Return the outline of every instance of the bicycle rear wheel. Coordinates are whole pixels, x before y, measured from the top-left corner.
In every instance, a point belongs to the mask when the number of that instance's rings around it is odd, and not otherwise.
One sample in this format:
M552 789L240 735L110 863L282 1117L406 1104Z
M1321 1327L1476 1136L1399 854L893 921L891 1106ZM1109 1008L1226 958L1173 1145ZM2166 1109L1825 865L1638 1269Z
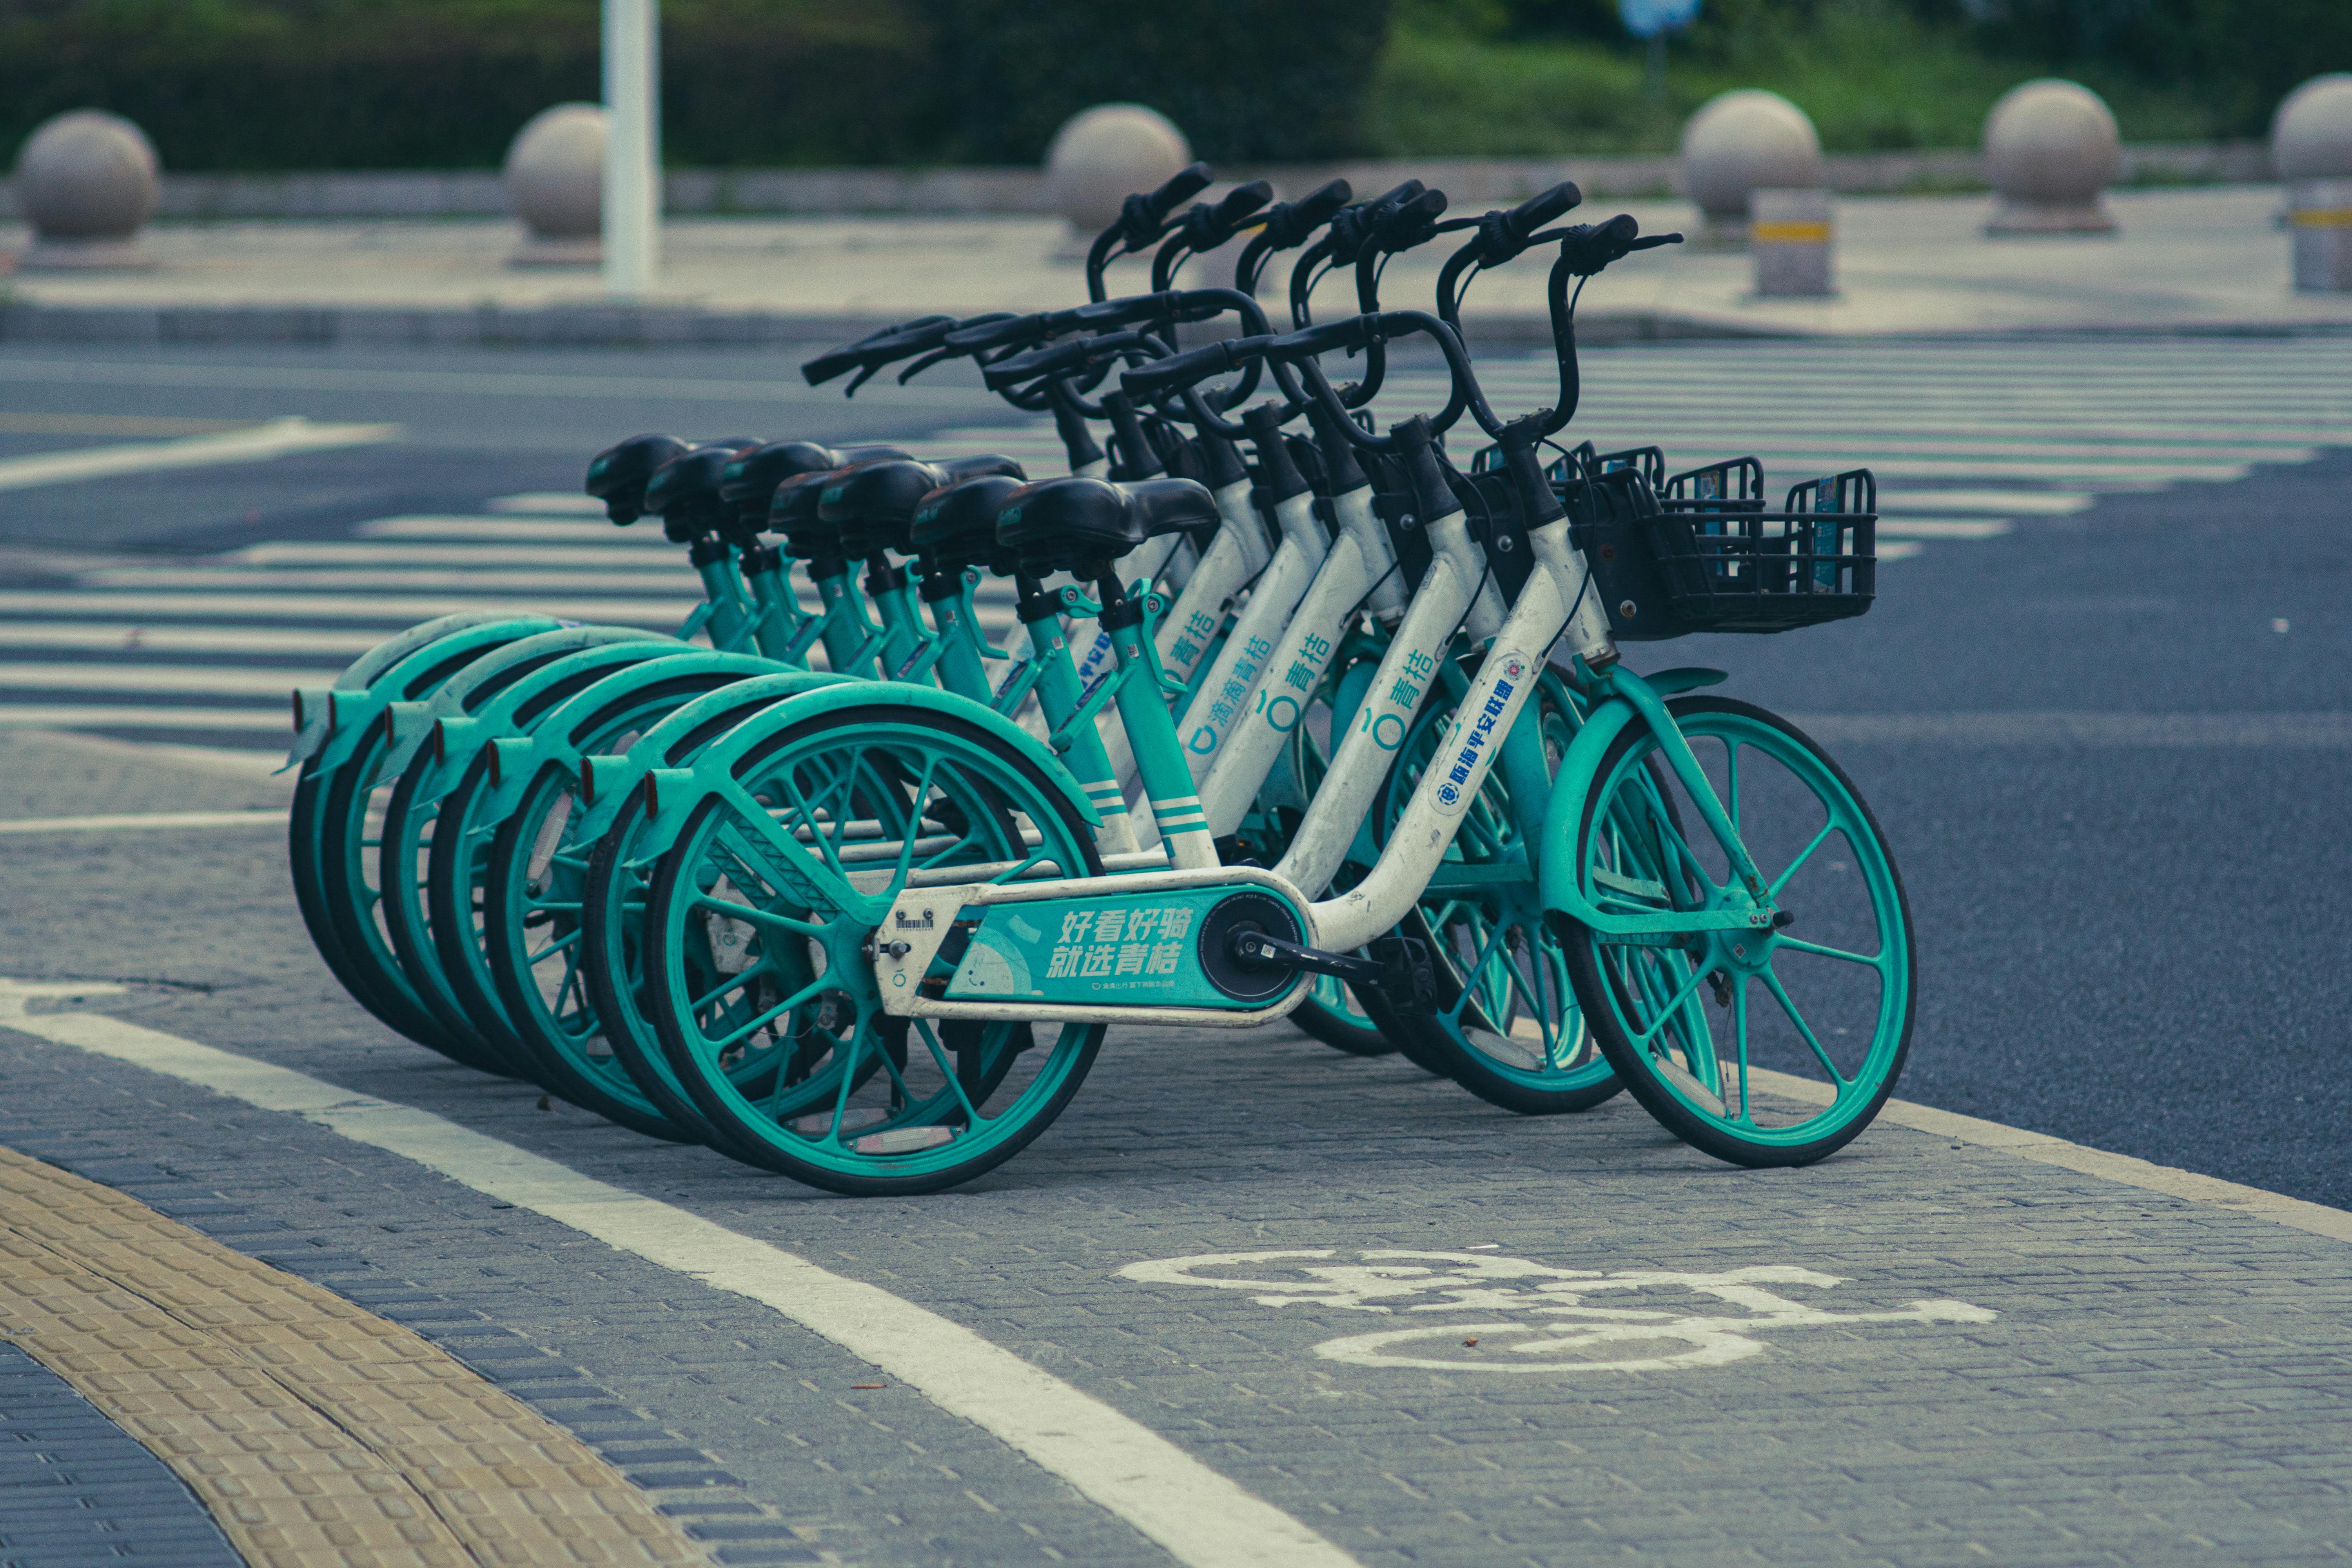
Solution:
M880 703L781 725L734 765L734 779L761 813L749 817L724 795L703 800L656 868L643 916L646 1008L673 1075L740 1157L822 1188L860 1196L937 1192L976 1177L1024 1148L1058 1116L1089 1069L1104 1032L1100 1026L990 1023L954 1032L884 1013L868 944L883 911L917 866L935 874L970 866L971 880L1006 880L1035 869L1077 878L1100 873L1091 834L1068 797L1018 752L975 726L950 715Z

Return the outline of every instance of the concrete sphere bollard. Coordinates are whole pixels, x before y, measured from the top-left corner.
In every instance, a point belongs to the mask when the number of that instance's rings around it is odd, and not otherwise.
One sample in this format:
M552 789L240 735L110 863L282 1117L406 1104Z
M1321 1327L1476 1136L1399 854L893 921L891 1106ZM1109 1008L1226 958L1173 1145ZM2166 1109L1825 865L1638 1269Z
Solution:
M2352 178L2352 73L2337 72L2316 77L2302 84L2281 101L2273 119L2270 140L2275 171L2283 182Z
M1747 238L1750 194L1757 189L1819 189L1826 184L1820 141L1811 121L1797 106L1776 94L1759 89L1740 89L1717 96L1696 111L1685 124L1680 142L1684 192L1701 208L1703 242L1736 244Z
M1754 266L1754 292L1758 298L1826 298L1835 294L1832 266L1834 216L1833 195L1826 189L1758 189L1750 195L1750 249Z
M1094 106L1072 117L1057 131L1047 150L1045 167L1047 205L1068 220L1077 239L1088 240L1117 218L1126 195L1153 190L1194 161L1186 137L1168 118L1140 104L1118 103Z
M2121 142L2115 117L2099 96L2079 84L2050 78L2025 82L2000 97L1988 115L1982 140L1987 174L2001 201L1985 231L1990 235L2107 234L2116 226L2102 198L2121 167Z
M509 205L527 228L524 242L508 259L511 267L596 266L602 261L603 184L606 142L606 110L593 103L565 103L544 110L525 124L511 144L502 171Z
M36 229L36 243L17 262L21 270L72 270L149 266L139 241L138 232L161 200L160 163L153 146L137 125L115 114L88 110L64 112L41 124L25 143L16 166L15 184L18 205Z

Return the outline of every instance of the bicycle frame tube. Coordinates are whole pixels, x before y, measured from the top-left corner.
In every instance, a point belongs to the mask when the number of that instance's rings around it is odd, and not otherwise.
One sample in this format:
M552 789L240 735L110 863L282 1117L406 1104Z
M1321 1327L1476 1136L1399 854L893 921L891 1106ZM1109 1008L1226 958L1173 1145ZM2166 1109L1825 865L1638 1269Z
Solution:
M1431 521L1427 530L1433 558L1316 792L1276 871L1311 895L1327 887L1355 843L1388 773L1392 756L1403 742L1447 653L1454 629L1491 587L1479 547L1470 540L1459 510Z
M822 637L830 668L835 672L860 678L879 678L876 659L882 647L881 633L867 616L862 597L851 589L847 562L830 560L812 564L812 575L824 607ZM820 574L816 568L821 565L831 569Z
M1231 727L1247 710L1251 698L1266 673L1277 642L1327 554L1328 543L1313 513L1311 495L1304 493L1285 499L1276 509L1282 539L1266 568L1260 574L1221 651L1200 687L1202 695L1186 713L1181 730L1188 767L1196 782L1206 777Z
M1133 853L1137 847L1134 827L1118 778L1105 752L1098 727L1091 721L1072 727L1063 761L1103 820L1096 831L1097 848L1103 853ZM1032 650L1029 667L1034 670L1034 696L1050 732L1077 712L1087 690L1073 668L1059 614L1045 603L1024 607L1035 612L1034 618L1024 617Z
M1528 539L1538 567L1525 584L1490 649L1377 865L1356 889L1313 907L1314 922L1326 946L1342 952L1360 946L1402 921L1426 888L1539 679L1551 649L1566 635L1570 651L1605 667L1615 661L1606 621L1589 591L1590 578L1580 552L1570 543L1564 518L1532 531Z
M1298 605L1247 710L1238 718L1214 757L1201 792L1213 836L1223 837L1235 832L1267 778L1345 633L1349 612L1364 602L1376 582L1391 577L1395 559L1372 511L1370 488L1363 485L1334 498L1334 514L1341 531ZM1276 688L1277 678L1288 689Z
M1215 492L1221 522L1212 542L1153 639L1161 668L1179 679L1189 681L1198 669L1222 624L1225 605L1267 562L1261 528L1249 503L1247 480L1241 480Z

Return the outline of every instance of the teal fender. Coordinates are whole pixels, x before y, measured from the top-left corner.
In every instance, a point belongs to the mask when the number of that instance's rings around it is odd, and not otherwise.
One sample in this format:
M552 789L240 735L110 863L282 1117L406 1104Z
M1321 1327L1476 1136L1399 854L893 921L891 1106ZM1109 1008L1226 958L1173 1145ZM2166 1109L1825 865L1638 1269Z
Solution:
M676 643L664 634L618 626L572 625L539 633L482 654L454 673L425 700L391 702L385 709L386 734L391 745L379 776L388 779L399 776L434 736L438 721L465 715L491 701L507 682L522 679L534 667L560 659L566 654L613 644Z
M525 733L499 735L490 741L489 792L477 806L477 820L488 826L504 821L518 806L532 781L551 763L577 779L583 755L576 733L596 715L636 691L683 679L735 683L777 670L776 662L761 656L682 646L621 667L574 693L535 721Z
M1544 909L1581 916L1587 908L1579 888L1575 842L1587 794L1594 787L1602 758L1623 730L1640 718L1633 704L1621 700L1598 702L1579 729L1555 776L1541 831L1540 886ZM1727 672L1692 666L1637 678L1628 671L1612 670L1608 679L1641 679L1663 698L1713 685L1727 679Z
M426 737L435 763L422 778L415 797L419 805L440 800L460 783L484 748L499 737L521 733L545 721L547 712L525 723L524 712L559 700L553 695L568 686L600 685L619 671L632 671L674 656L701 651L661 635L647 633L639 640L598 643L541 664L504 685L469 711L437 713ZM401 754L413 759L415 753L404 740Z
M754 675L698 696L650 727L625 754L586 754L578 760L582 798L587 809L572 835L578 842L592 843L604 837L632 795L640 791L645 774L654 767L685 761L685 745L694 734L731 713L743 718L746 708L778 702L818 688L863 679L831 673L777 669L766 663L769 673Z
M377 667L366 686L297 689L293 695L297 735L288 765L314 763L313 772L324 773L348 762L393 704L412 689L421 689L434 674L463 660L562 626L551 616L529 616L482 619L407 647L397 657ZM410 643L411 633L383 645L352 668L355 670L388 647Z
M1032 762L1065 795L1088 826L1098 826L1102 819L1062 760L1045 743L985 705L937 688L855 680L791 698L744 721L713 742L685 768L656 767L644 775L648 824L636 844L632 864L642 866L658 858L674 842L694 809L709 795L737 790L733 769L753 748L782 731L804 721L860 707L886 706L919 709L958 718L980 729Z

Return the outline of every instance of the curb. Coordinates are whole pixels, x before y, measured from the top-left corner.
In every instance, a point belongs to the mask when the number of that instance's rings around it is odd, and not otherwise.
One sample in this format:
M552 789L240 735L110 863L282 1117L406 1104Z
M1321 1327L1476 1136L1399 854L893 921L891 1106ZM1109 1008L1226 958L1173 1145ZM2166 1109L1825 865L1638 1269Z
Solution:
M2352 1243L2352 1212L2124 1155L2091 1149L2067 1140L1899 1100L1888 1100L1878 1115L1880 1121L1968 1144L1999 1150L2111 1182L2263 1218L2336 1240ZM1811 1103L1826 1102L1822 1088L1812 1081L1763 1068L1750 1068L1759 1087L1773 1094Z
M916 310L896 314L826 314L709 309L689 305L566 304L542 307L474 306L459 307L226 305L68 305L16 303L0 305L0 341L150 344L338 344L523 347L544 346L672 347L838 344L905 320ZM1595 310L1579 318L1577 337L1583 347L1685 341L1781 338L1815 335L1772 327L1714 321L1665 312ZM1467 317L1471 346L1534 347L1552 342L1549 317L1538 313Z

